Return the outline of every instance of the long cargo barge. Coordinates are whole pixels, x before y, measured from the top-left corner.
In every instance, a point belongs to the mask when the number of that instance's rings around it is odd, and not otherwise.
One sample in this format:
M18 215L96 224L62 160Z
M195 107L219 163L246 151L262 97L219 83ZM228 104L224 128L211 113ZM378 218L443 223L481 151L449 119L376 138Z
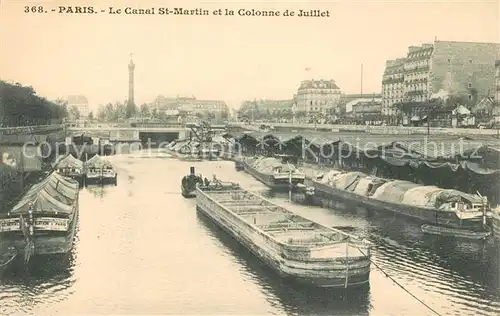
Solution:
M312 179L315 199L319 199L322 205L326 206L339 201L367 207L376 210L383 210L402 215L429 224L456 229L461 229L476 232L489 232L486 222L488 212L486 198L461 192L456 190L443 189L433 186L423 186L408 181L384 179L375 177L371 177L359 172L347 172L332 170L327 174L321 175L316 179Z
M321 287L346 288L365 284L369 282L371 262L370 243L363 239L336 229L324 226L295 214L273 203L258 195L243 189L236 185L225 185L211 182L208 186L197 186L197 209L208 216L219 226L275 271L283 278L290 279L303 284Z
M273 190L289 190L291 186L294 189L296 185L305 183L305 174L295 167L295 165L289 163L285 163L279 159L272 157L260 157L258 158L243 158L240 160L234 162L236 167L241 166L243 170Z

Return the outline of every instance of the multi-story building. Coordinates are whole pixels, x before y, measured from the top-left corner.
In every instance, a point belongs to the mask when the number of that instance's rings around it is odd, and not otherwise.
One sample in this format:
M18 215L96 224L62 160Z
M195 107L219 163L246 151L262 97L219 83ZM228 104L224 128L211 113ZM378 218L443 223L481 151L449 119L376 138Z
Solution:
M337 107L341 95L341 91L334 80L313 80L302 81L295 97L295 106L297 112L303 111L307 115L311 113L326 113L328 109Z
M282 100L271 100L267 99L263 100L261 99L249 101L251 100L243 101L238 111L238 117L245 118L251 120L281 121L285 119L291 119L293 115L294 105L294 99Z
M353 105L357 104L361 102L381 102L382 100L382 95L377 93L368 93L364 94L342 94L339 101L339 107L344 108L339 112L341 113L352 112L353 108Z
M424 44L420 46L413 46L409 47L404 66L405 101L422 102L428 101L437 93L444 91L450 96L459 98L472 105L492 93L495 71L494 61L496 57L499 44L493 43L460 42L446 41L436 41L432 44Z
M383 76L382 83L382 115L387 116L392 116L396 115L396 110L394 106L395 104L403 102L405 90L404 76L404 72L405 58L398 58L398 59L386 61L386 64Z
M81 119L82 118L87 118L87 117L89 113L89 106L87 97L83 95L69 95L67 99L67 108L70 109L75 106L78 111Z
M229 113L229 109L227 105L224 101L216 100L199 100L194 97L177 97L173 98L160 95L154 100L152 104L159 114L161 111L167 115L171 115L174 113L181 113L188 116L201 116L206 118L212 116L217 119L223 119L228 117Z
M379 101L362 101L358 102L352 106L352 116L355 120L355 121L359 122L363 124L367 122L373 124L377 123L382 121L382 113L383 105L380 99Z

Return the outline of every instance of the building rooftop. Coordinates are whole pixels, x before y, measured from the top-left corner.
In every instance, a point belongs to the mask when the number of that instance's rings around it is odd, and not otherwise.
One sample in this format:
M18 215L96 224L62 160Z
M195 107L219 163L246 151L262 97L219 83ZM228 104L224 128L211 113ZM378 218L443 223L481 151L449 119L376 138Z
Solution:
M302 81L300 85L299 90L304 89L340 89L334 80L317 80L311 79L313 80L308 80Z
M341 96L341 100L349 101L357 99L366 99L370 100L375 99L382 98L382 94L378 93L365 93L361 94L344 94Z

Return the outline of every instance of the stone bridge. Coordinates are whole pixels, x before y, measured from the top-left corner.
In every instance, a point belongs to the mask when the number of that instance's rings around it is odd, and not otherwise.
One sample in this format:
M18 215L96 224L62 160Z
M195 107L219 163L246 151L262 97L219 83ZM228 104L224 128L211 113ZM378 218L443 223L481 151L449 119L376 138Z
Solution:
M84 134L87 136L107 138L112 142L136 142L138 141L145 142L149 139L156 142L170 141L181 138L189 137L190 129L186 127L73 127L67 129L67 135Z

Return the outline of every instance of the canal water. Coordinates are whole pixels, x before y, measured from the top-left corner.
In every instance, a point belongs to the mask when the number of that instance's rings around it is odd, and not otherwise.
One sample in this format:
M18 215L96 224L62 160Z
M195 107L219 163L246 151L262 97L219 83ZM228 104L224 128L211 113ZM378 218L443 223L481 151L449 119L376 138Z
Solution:
M339 211L295 205L287 201L287 195L269 195L271 199L304 216L330 226L354 226L357 233L368 237L374 244L372 272L368 289L354 292L306 289L286 284L264 265L195 209L195 200L184 200L180 194L180 180L194 165L198 172L209 178L214 174L223 180L237 181L246 188L268 194L265 187L244 173L236 172L231 162L185 162L154 155L124 155L111 157L119 173L117 186L83 188L80 197L80 221L73 251L68 258L49 258L29 272L6 275L0 282L0 315L29 313L42 314L163 314L260 315L269 314L310 315L436 315L431 309L442 315L500 315L500 281L499 246L493 243L461 242L423 236L418 225L390 217L374 214L362 209Z

